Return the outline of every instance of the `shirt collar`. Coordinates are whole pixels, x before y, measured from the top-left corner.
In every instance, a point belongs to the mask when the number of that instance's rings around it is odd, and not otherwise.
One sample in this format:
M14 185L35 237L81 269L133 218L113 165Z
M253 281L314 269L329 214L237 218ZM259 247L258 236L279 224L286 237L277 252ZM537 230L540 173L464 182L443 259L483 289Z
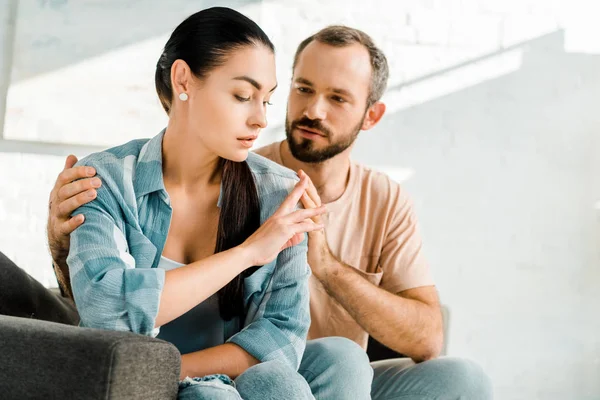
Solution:
M137 197L141 197L157 191L163 191L168 201L168 196L164 184L162 168L162 143L166 128L157 135L145 143L140 152L136 167L134 186ZM222 203L223 189L221 182L221 186L217 205L220 209Z

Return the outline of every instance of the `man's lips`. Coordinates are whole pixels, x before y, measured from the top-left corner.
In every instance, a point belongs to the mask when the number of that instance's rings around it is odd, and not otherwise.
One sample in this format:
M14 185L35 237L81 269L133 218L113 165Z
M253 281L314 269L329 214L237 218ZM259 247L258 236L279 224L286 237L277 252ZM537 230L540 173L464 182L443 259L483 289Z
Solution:
M297 129L313 134L321 136L325 136L323 133L317 130L301 126L297 126Z

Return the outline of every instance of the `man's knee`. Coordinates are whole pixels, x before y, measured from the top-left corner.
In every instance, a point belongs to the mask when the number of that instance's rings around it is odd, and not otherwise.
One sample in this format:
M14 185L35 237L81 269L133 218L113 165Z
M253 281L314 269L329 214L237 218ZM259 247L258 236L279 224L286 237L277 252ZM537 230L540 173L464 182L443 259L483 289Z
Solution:
M487 400L493 398L493 392L491 380L481 367L473 361L465 359L450 357L444 357L439 359L428 361L434 364L432 374L437 373L437 377L443 379L445 389L453 398Z

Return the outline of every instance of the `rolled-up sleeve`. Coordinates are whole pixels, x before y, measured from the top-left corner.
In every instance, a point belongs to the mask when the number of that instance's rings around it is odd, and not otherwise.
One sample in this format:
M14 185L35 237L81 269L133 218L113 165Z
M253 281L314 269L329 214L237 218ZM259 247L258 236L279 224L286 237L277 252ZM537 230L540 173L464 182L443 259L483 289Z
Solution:
M308 279L310 275L310 270L307 263L307 242L306 238L300 244L283 250L277 257L275 269L261 302L258 304L255 316L243 330L231 337L229 341L238 345L262 362L275 359L279 359L295 369L299 367L306 344L306 338L310 322Z
M107 188L104 186L98 189L98 198L76 210L73 215L84 214L85 222L71 234L70 252L67 260L75 302L81 319L81 325L86 327L133 332L145 335L156 336L158 330L154 328L165 277L165 270L157 268L136 268L136 261L130 254L125 234L119 226L124 227L126 223L117 220L118 213L111 209L116 202Z
M306 346L306 338L310 324L309 291L308 279L311 275L307 260L307 234L301 243L281 251L275 261L274 269L265 266L257 270L246 282L252 279L254 283L266 282L266 289L262 292L262 296L251 297L247 309L246 326L238 333L227 340L240 346L261 362L278 359L297 370ZM278 188L268 194L268 204L261 219L265 220L273 214L290 192L298 179L285 178L277 181ZM256 304L251 300L256 299ZM272 269L272 273L266 272Z

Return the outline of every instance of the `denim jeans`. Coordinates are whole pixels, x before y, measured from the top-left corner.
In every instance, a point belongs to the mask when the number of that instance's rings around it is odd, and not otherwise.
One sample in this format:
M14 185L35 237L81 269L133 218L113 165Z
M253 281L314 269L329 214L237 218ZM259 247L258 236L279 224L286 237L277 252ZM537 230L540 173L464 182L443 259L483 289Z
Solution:
M442 357L417 364L407 358L384 360L371 363L374 371L373 385L371 393L373 400L489 400L493 398L492 383L481 367L469 360L451 357Z
M328 337L308 341L304 355L299 368L299 372L307 381L315 398L319 400L331 399L339 400L346 399L357 400L370 399L370 393L373 376L373 370L370 365L366 352L357 344L349 339L340 337Z
M188 380L180 383L179 400L196 400L213 399L217 400L286 399L350 399L355 400L370 399L370 394L373 370L363 349L351 340L339 337L329 337L308 341L304 355L298 372L277 361L270 361L259 364L248 369L234 381L223 375L213 375L202 378L196 378L193 383Z
M224 375L213 375L201 378L187 379L179 383L178 400L248 400L261 399L269 400L273 399L308 400L314 399L309 386L300 374L287 365L276 360L272 360L258 364L248 369L233 381Z

